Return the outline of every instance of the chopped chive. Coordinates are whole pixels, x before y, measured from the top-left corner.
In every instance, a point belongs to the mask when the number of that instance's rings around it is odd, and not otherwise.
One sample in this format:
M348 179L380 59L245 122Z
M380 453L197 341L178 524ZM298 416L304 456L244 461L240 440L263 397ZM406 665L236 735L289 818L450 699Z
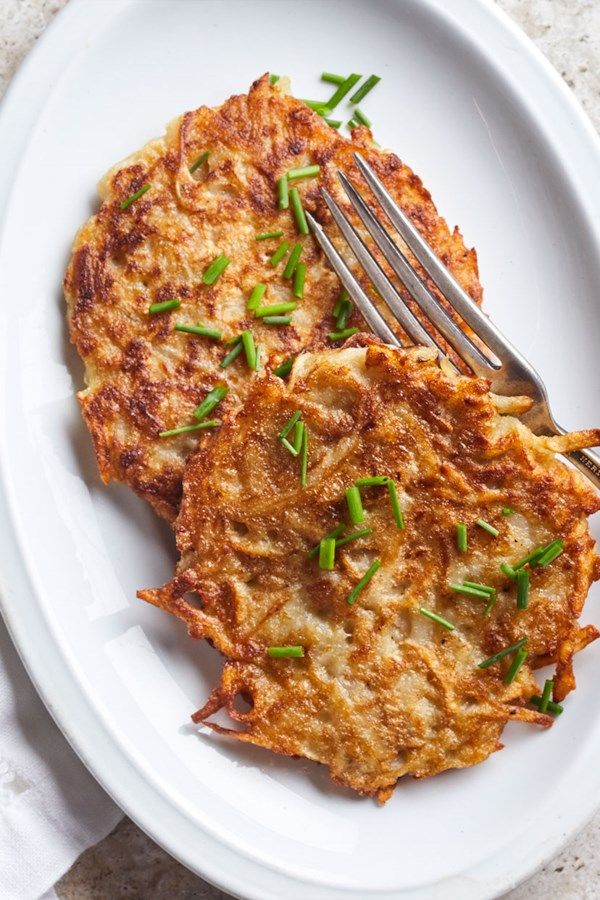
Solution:
M328 115L331 113L331 109L328 104L324 101L320 101L307 99L303 98L302 102L319 115L322 116Z
M293 286L293 295L299 299L303 299L304 293L304 288L306 272L306 264L299 262L296 266L294 273Z
M307 482L308 451L308 429L305 424L302 435L301 458L300 479L300 483L302 487L306 486Z
M254 286L245 308L248 310L254 310L258 308L267 288L266 284L259 283Z
M152 304L148 309L148 313L152 315L170 311L179 308L181 305L181 300L177 299L172 299Z
M457 523L455 527L456 531L457 548L461 553L467 552L468 545L467 536L467 527L465 523Z
M499 530L484 520L480 518L475 521L475 524L496 538L499 534Z
M261 368L261 357L262 349L260 345L256 345L256 356L255 371L259 371Z
M343 84L347 77L328 72L323 72L321 75L321 80L330 83L334 84L339 85Z
M325 535L324 539L328 539L332 538L335 539L345 531L346 525L343 523L341 523ZM315 557L319 551L321 541L317 545L312 548L307 552L307 556L309 559Z
M336 327L338 331L344 330L346 327L347 320L353 309L353 304L349 299L345 299L341 305L336 319Z
M260 306L253 311L256 317L260 318L268 316L272 316L283 315L293 311L297 305L294 301L290 301L266 306Z
M225 254L221 254L213 260L205 270L202 276L202 281L208 285L213 285L220 277L230 263L230 259Z
M269 261L270 265L274 267L280 262L288 251L289 247L289 242L283 241L274 252Z
M248 367L252 370L256 370L258 363L257 350L255 346L253 333L249 330L242 331L242 343L245 354Z
M449 587L454 592L485 599L489 598L490 594L488 590L484 590L479 587L472 586L474 584L468 585L465 583L450 583Z
M319 558L319 568L326 570L333 570L335 563L336 540L333 538L325 538L320 541Z
M370 128L372 124L366 115L357 107L354 111L354 117L358 123Z
M494 593L489 595L489 600L484 610L483 615L488 616L491 612L497 601L498 595L496 591Z
M540 712L546 712L547 710L549 701L550 701L553 688L553 679L546 679L541 697Z
M528 638L526 637L501 650L497 653L478 664L479 668L484 669L489 667L512 653L517 651L527 643Z
M267 654L273 658L299 658L304 657L305 653L303 646L291 645L293 646L271 646L267 648Z
M210 390L203 401L195 408L193 415L199 421L203 420L228 394L228 388L223 385L218 385Z
M292 188L289 192L290 201L296 225L299 233L307 236L309 233L308 225L302 204L299 192L297 188Z
M343 304L349 299L349 295L346 289L342 288L333 309L332 314L333 318L336 319L340 312Z
M352 533L336 540L336 548L339 548L354 540L367 536L373 533L373 529L369 528L365 528Z
M523 568L517 571L517 609L526 609L528 606L529 584L529 573L527 569Z
M360 329L357 327L352 327L344 330L338 331L332 331L327 334L328 339L334 342L345 339L359 332Z
M216 340L221 340L222 334L220 331L203 326L188 325L184 323L176 323L174 327L175 331L201 336L209 337Z
M280 79L281 76L273 73L269 75L269 81L271 85L275 85Z
M354 104L358 104L379 82L382 79L378 76L373 74L374 75L369 76L363 84L350 98L350 102Z
M504 678L504 682L507 684L511 684L513 682L528 656L528 652L524 648L518 650Z
M226 346L235 345L241 343L242 337L241 339L241 334L238 334L231 338L230 338L224 342Z
M544 567L546 566L563 553L564 547L564 541L561 539L557 539L546 547L543 554L535 561L535 566Z
M190 165L188 170L191 175L202 165L206 162L209 156L209 151L205 151L200 154L194 162Z
M324 121L331 127L335 129L337 129L341 126L342 122L341 120L335 120L331 118L325 117L324 116Z
M387 484L388 491L393 514L398 529L403 530L405 526L404 516L400 506L395 482L391 479L388 479Z
M278 205L280 209L288 209L289 205L289 187L287 177L288 176L284 175L277 179Z
M269 325L289 325L291 322L291 317L282 315L276 315L274 316L266 316L262 317L262 323Z
M444 618L433 612L423 607L419 607L419 613L440 625L446 629L451 631L455 629L454 625Z
M489 595L497 594L497 589L494 587L479 583L464 580L462 584L468 587L474 588L478 590L482 591Z
M354 604L360 593L370 581L381 566L381 561L375 560L349 594L346 602L350 605Z
M515 511L510 507L506 506L504 508L503 506L501 512L503 516L509 516L513 515Z
M294 360L294 357L289 357L274 370L274 375L281 378L285 378L290 372L292 368Z
M233 347L233 349L224 357L220 363L220 367L224 369L229 367L234 360L239 356L243 349L242 339L240 338Z
M355 485L353 485L346 490L345 495L350 517L353 524L361 524L364 520L364 511L362 505L361 497L359 488Z
M522 567L527 564L535 564L538 559L542 556L545 551L545 548L541 547L536 548L527 555L515 563L512 564L512 568L515 572Z
M294 427L301 417L302 413L297 409L291 416L280 431L277 436L279 439L286 438L290 432Z
M560 715L564 711L564 707L560 704L556 703L552 701L548 701L547 706L545 712L550 713L556 716ZM539 695L535 695L530 698L529 702L539 708L541 705L542 699Z
M288 451L292 456L297 457L299 452L288 440L287 438L280 439L282 444Z
M331 98L327 103L328 107L333 110L339 103L349 92L360 79L363 76L353 73L344 80L339 86Z
M125 199L118 205L121 210L125 210L146 193L153 186L149 183L144 185L137 191Z
M206 420L197 424L189 425L165 431L159 433L159 438L165 438L199 430L208 428L215 427L221 424L220 420L216 419L211 420Z
M294 246L287 260L282 276L285 279L291 279L293 275L303 249L303 244L299 242L294 245Z
M389 480L388 476L368 476L359 478L354 483L359 487L383 486L387 484Z
M500 565L501 570L505 575L513 580L517 580L517 573L513 567L506 562L502 562Z
M256 241L263 241L282 237L284 233L283 230L275 230L277 231L266 232L258 234L254 237Z
M288 171L287 174L288 181L317 176L320 171L320 166L315 164L302 167L293 168Z
M350 119L347 124L348 128L352 131L354 129L358 127L359 123L354 119Z
M303 434L305 426L302 421L297 421L295 425L294 434L294 441L293 445L297 455L302 448Z

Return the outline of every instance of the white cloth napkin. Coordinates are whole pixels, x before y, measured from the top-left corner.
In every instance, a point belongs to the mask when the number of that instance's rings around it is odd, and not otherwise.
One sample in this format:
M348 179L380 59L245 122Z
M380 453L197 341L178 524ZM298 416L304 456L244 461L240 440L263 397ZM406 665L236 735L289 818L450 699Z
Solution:
M72 750L45 709L23 667L0 618L0 899L5 900L39 900L44 894L53 895L52 887L83 850L103 839L116 825L123 814L88 772Z

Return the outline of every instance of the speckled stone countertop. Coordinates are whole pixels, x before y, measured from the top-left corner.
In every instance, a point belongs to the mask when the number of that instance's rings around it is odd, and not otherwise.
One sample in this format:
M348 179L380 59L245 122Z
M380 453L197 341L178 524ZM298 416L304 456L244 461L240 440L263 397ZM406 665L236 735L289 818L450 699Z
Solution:
M63 900L100 900L126 897L159 900L222 900L226 895L197 878L172 859L139 830L132 822L125 818L112 834L82 855L72 868L56 886L56 893ZM577 96L596 127L600 130L600 0L498 0L499 4L526 32L550 60ZM559 897L563 900L581 900L600 897L600 812L572 844L527 882L507 895L504 900L546 900ZM0 0L0 97L21 60L54 14L64 6L67 0Z

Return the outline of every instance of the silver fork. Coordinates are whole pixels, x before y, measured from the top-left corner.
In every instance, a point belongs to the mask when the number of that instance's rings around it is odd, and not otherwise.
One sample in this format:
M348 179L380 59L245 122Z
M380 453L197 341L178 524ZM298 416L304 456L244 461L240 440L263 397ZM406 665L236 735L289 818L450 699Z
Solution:
M478 307L422 237L360 154L355 153L355 161L368 186L391 223L447 301L490 352L489 356L481 350L447 313L358 191L341 171L338 175L344 190L360 219L390 266L433 326L476 375L488 379L494 392L506 396L528 396L534 401L532 408L520 417L537 435L559 435L567 433L555 421L551 412L546 389L538 373ZM321 193L337 225L353 253L393 315L413 342L443 350L414 315L366 245L327 190L322 189ZM373 332L385 342L397 346L401 343L377 309L319 223L307 212L307 218L315 238ZM575 450L565 454L600 490L600 457L588 451Z

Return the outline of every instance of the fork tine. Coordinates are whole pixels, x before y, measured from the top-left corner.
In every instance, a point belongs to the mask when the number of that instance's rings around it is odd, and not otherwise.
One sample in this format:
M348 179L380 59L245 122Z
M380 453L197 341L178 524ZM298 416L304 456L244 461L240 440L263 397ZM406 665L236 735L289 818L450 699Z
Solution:
M393 270L424 313L446 340L477 375L488 376L499 365L494 365L459 327L428 288L410 263L394 242L358 192L342 172L337 172L343 187L358 215Z
M336 223L357 259L404 330L415 344L423 344L437 349L443 352L430 334L424 329L385 274L378 263L356 233L333 198L326 189L321 189L321 193Z
M501 361L505 361L507 354L516 354L516 350L491 321L479 308L423 238L407 216L394 200L368 164L359 153L355 153L354 157L359 170L384 211L407 245L444 296L462 318Z
M386 342L395 346L401 346L401 343L376 308L326 234L323 228L307 210L305 215L315 238L347 291L355 302L363 317L373 332Z

